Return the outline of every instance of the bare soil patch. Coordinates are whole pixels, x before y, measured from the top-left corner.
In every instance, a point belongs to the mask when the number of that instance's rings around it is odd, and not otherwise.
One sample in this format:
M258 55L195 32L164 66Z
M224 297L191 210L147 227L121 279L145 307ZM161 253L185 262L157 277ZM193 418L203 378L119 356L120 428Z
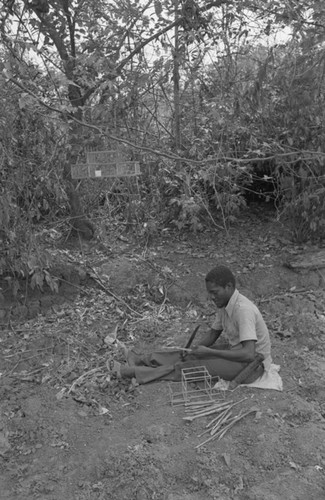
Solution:
M89 246L83 256L92 269L95 286L81 284L73 301L54 305L47 313L24 322L12 324L1 332L0 379L0 482L1 500L134 500L322 500L325 496L325 294L322 270L292 270L282 265L290 256L302 254L311 248L291 244L271 218L263 223L252 217L225 235L206 232L193 237L166 236L155 241L149 247L130 241L114 241L109 255L102 254L100 249ZM260 410L239 422L219 441L215 441L195 450L209 417L204 417L190 423L183 420L184 407L171 407L169 385L165 382L142 386L108 377L107 363L111 358L123 360L121 350L106 337L114 337L137 350L149 350L158 346L183 345L196 324L209 325L213 311L205 298L204 275L217 262L228 264L238 276L238 287L259 305L270 328L274 362L280 365L284 386L283 392L265 391L243 387L222 396L227 400L247 399L239 405L241 409L256 407ZM70 256L78 263L78 253L69 248Z

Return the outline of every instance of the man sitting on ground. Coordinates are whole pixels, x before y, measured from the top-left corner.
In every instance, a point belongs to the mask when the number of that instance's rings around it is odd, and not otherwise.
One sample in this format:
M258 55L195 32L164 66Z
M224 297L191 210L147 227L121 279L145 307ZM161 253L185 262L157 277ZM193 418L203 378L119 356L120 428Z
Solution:
M244 383L252 383L263 374L264 369L268 370L271 364L271 347L268 329L260 312L254 304L237 290L235 278L230 269L224 266L218 266L207 273L205 280L208 294L218 309L212 328L190 352L186 354L184 361L181 356L182 351L156 351L150 354L138 355L131 351L127 356L128 365L120 366L115 363L114 371L120 376L131 378L135 377L139 385L158 380L164 380L181 381L181 369L201 366L205 366L213 378L219 377L225 380L233 380L248 364L254 360L256 353L263 355L265 361L249 377ZM228 341L227 345L214 345L222 333Z

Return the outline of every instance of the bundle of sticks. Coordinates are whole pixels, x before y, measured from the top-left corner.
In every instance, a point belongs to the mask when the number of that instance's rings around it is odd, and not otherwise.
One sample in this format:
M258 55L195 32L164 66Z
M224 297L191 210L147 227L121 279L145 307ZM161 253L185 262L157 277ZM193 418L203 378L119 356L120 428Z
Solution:
M219 402L215 402L199 401L191 403L186 403L186 415L183 419L190 422L198 418L212 415L216 413L219 414L206 425L206 430L198 436L201 437L206 434L211 435L208 438L195 447L198 448L215 439L219 440L225 435L228 430L240 420L252 413L259 410L255 407L254 407L246 411L241 410L238 415L233 415L233 408L248 398L244 398L241 400L236 402L230 401L221 403Z

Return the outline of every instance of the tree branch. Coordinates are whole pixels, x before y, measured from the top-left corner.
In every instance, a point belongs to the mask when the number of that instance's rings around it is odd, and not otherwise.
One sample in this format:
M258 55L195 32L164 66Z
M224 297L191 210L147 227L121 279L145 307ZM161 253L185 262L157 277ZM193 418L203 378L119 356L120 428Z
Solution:
M69 7L68 0L62 0L62 5L65 16L67 21L70 39L71 52L71 56L75 58L76 57L75 36L75 20L72 20L71 11L70 13Z
M228 4L233 4L233 2L226 0L216 0L214 1L209 3L203 7L199 7L201 8L199 9L201 12L205 12L209 10L214 7L220 7L221 5Z
M123 60L119 64L116 68L116 72L119 73L127 63L147 45L153 41L157 39L162 35L183 22L184 18L185 17L181 16L179 18L156 33L142 42L138 44L128 56ZM224 4L229 3L233 3L226 0L217 0L206 5L202 8L200 8L200 11L205 12L209 10L214 7L219 7Z
M183 17L179 17L179 18L166 26L159 31L154 34L137 45L116 67L110 78L106 75L93 87L87 90L84 96L84 101L98 89L99 85L108 79L115 79L119 75L121 71L132 58L136 55L145 47L150 43L172 29L177 25L180 25L183 21ZM200 9L201 11L205 12L209 10L214 7L219 7L224 4L229 2L226 0L217 0L212 2Z
M195 166L203 165L209 162L229 161L238 164L244 164L252 162L265 161L293 156L299 156L299 159L315 159L315 157L320 157L325 158L325 153L317 151L297 150L284 153L278 153L265 157L236 158L232 157L220 156L208 158L204 160L196 160L167 153L152 148L139 145L125 139L114 136L105 132L100 127L78 119L64 111L49 105L43 101L35 94L9 75L5 75L8 81L10 81L24 92L27 93L43 106L51 111L61 115L80 125L99 132L101 136L104 136L116 142L125 144L134 149L145 151L159 157L163 157L175 161L180 161L187 164Z

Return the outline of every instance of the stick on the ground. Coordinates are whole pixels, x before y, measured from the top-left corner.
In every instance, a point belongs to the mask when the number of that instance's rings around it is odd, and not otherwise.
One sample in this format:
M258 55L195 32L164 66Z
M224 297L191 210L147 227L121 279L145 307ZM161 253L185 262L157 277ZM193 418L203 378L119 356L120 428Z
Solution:
M211 435L213 435L220 430L221 426L230 419L232 413L229 409L228 412L223 415L221 419L214 425L210 432Z
M185 412L195 414L211 409L216 408L221 408L225 407L229 405L228 403L222 403L216 404L218 403L213 403L210 401L211 402L201 403L200 402L197 406L194 401L191 405L190 403L185 404Z
M228 410L231 409L238 404L239 404L247 399L248 398L244 398L234 403L230 402L231 403L233 403L229 405ZM210 427L214 422L216 420L221 417L219 416L217 417L215 418L217 419L212 420L208 425L207 423L207 427Z
M87 372L86 372L77 379L75 380L71 386L68 391L68 393L69 395L71 391L73 391L76 386L84 379L89 375L93 374L97 372L102 371L102 368L95 368L93 369L92 369Z
M204 445L205 444L217 438L218 438L218 440L222 439L228 430L236 423L248 415L252 413L256 412L256 408L255 408L248 411L243 414L236 416L238 417L233 417L225 427L212 435L207 439L195 447L197 449Z
M210 408L197 412L195 412L190 415L183 417L183 420L192 421L198 418L211 415L211 414L223 411L226 408L228 408L228 405L227 407L223 406L222 407L218 406L219 407L214 407Z
M240 420L250 414L256 412L256 409L252 409L254 410L250 410L243 414L233 419L222 431L219 435L218 438L219 441L231 427Z
M217 404L213 404L209 407L201 410L195 411L194 411L190 414L184 417L183 416L183 420L192 421L197 418L198 418L211 415L211 414L220 412L231 408L247 399L248 398L243 398L243 399L239 401L234 403L230 402L221 403Z
M95 269L89 265L87 266L92 270L93 274L91 277L96 281L99 286L109 295L111 296L119 302L123 303L131 312L139 316L141 316L141 314L136 311L129 306L122 298L116 295L110 290L105 286Z

